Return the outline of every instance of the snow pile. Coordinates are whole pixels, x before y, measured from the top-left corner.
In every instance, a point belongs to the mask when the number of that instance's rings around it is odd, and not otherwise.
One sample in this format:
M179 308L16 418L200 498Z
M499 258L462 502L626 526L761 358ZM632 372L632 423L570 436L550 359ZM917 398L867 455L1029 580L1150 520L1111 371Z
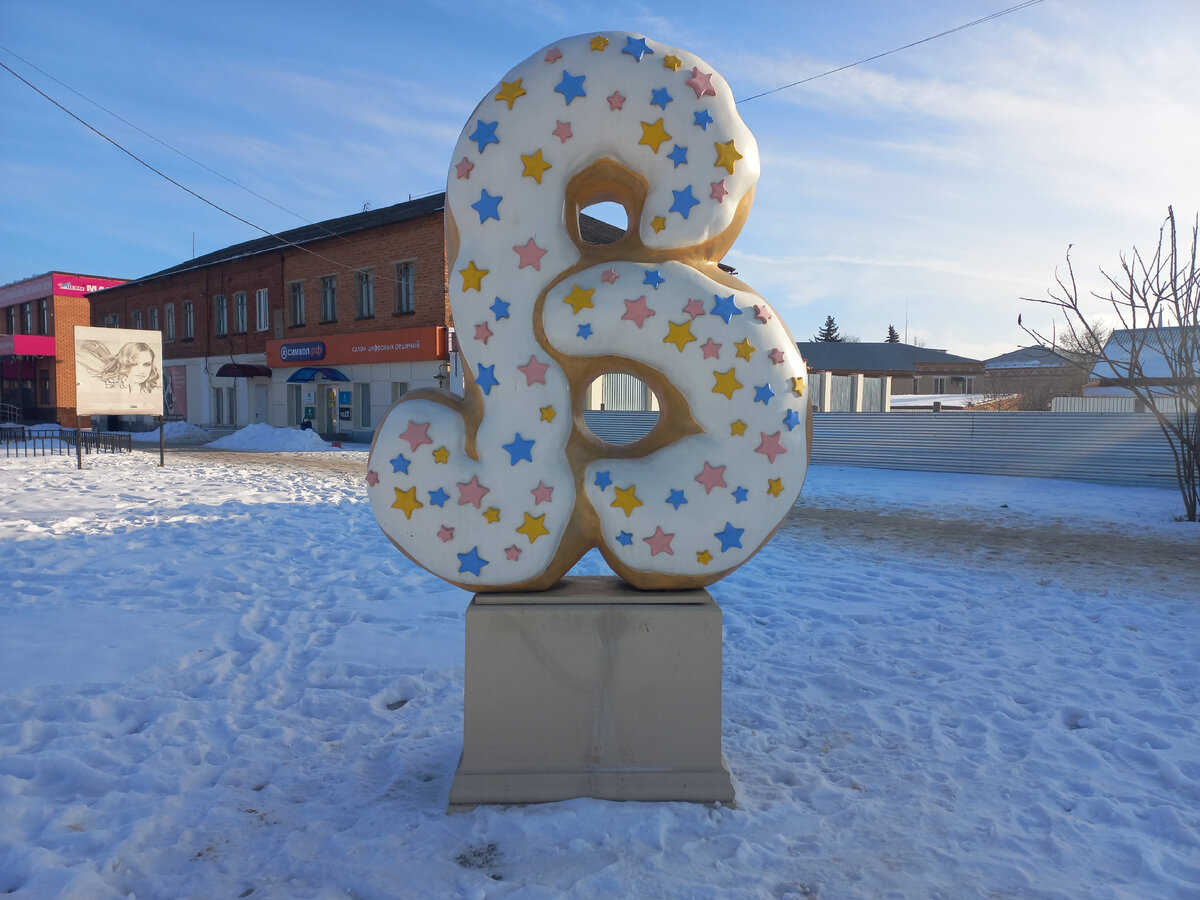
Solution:
M179 443L206 443L212 440L212 435L204 429L184 421L170 421L163 424L164 440L168 442ZM136 432L131 435L133 442L159 442L159 428L146 432Z
M252 897L256 900L355 897L972 898L1194 898L1200 891L1200 615L1196 525L1171 522L1179 501L1173 491L1023 479L815 467L796 513L759 556L711 589L724 614L724 750L737 793L737 808L580 801L444 813L462 743L463 612L470 596L425 573L392 548L371 517L360 472L343 475L301 457L246 473L218 458L158 467L130 454L89 458L79 472L73 458L0 459L0 541L6 549L0 588L0 894L17 898ZM1024 535L1036 553L998 550L998 538ZM591 553L575 571L605 573L603 559Z
M315 451L331 449L331 445L325 442L315 431L277 427L259 423L248 425L233 433L212 441L207 445L211 448L235 451L270 452L288 451L293 452Z

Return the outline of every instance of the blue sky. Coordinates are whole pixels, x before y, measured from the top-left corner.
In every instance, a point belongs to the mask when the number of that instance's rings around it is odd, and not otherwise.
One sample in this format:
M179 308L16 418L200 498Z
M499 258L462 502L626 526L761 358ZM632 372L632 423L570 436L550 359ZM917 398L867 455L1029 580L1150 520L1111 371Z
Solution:
M1070 243L1082 285L1099 288L1098 266L1117 267L1120 252L1153 245L1169 203L1188 222L1200 208L1200 80L1194 76L1194 49L1200 41L1200 4L1187 0L1046 0L1035 6L871 63L746 102L739 109L760 144L763 172L751 217L726 261L779 310L798 340L807 340L831 313L845 332L875 342L893 325L912 340L980 359L1029 343L1015 319L1051 328L1050 313L1018 298L1045 295ZM454 142L474 106L511 66L562 36L604 29L627 29L696 52L725 76L741 99L963 24L1012 4L1016 0L924 0L653 3L542 0L327 4L312 13L293 3L171 4L64 0L52 4L0 3L0 60L136 154L211 201L272 232L442 190ZM180 191L96 136L0 69L0 284L54 270L137 278L202 253L261 234ZM264 202L113 118L27 63L270 202Z

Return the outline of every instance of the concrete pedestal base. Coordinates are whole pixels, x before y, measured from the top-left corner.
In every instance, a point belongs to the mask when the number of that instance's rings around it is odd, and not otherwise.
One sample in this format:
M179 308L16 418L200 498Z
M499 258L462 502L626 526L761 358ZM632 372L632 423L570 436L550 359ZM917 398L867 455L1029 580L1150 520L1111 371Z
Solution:
M616 578L578 578L551 591L533 594L478 594L466 613L466 659L463 752L450 793L451 808L488 803L532 803L583 797L617 800L732 802L735 794L721 754L721 611L705 590L665 593L633 591Z

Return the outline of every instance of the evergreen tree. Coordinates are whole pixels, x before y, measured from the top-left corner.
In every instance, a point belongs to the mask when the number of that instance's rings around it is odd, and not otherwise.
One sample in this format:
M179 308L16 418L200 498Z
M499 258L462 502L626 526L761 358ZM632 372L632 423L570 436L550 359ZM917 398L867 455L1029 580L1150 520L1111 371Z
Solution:
M901 342L900 336L894 327L889 324L886 340L887 343L897 343Z
M833 316L829 315L826 319L825 323L814 336L813 340L817 342L840 342L844 340L839 334L839 330Z

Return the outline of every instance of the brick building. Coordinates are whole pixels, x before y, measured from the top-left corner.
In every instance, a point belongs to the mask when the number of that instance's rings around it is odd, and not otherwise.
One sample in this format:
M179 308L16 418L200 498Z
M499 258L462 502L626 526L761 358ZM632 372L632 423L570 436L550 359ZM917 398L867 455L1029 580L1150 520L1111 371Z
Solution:
M122 284L122 280L59 272L53 272L0 287L0 403L14 409L17 417L24 421L56 422L69 427L76 427L75 388L74 325L90 325L88 292ZM89 425L88 417L84 417L84 426Z
M90 296L92 325L162 330L163 338L163 382L168 412L200 426L237 427L260 422L278 426L298 425L307 419L322 434L338 433L369 441L375 425L395 399L412 388L433 387L453 376L449 351L450 328L444 236L444 193L339 218L228 247Z

